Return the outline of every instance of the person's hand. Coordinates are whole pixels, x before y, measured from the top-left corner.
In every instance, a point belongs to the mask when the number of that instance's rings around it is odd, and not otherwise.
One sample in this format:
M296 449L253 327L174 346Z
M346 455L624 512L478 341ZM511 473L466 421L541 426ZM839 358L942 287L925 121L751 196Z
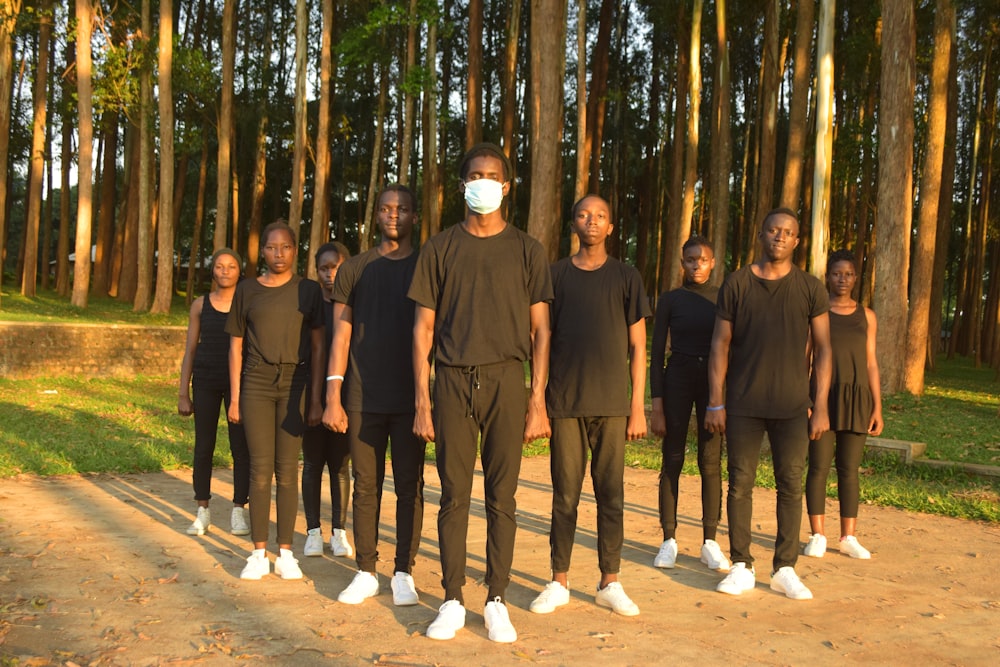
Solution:
M711 433L725 435L726 419L726 409L723 407L715 410L706 410L705 423L705 429Z
M422 439L426 442L435 442L435 432L431 410L429 409L419 409L415 412L413 429L413 433Z
M868 431L868 435L876 436L880 435L883 429L884 425L882 414L880 410L875 410L871 416Z
M308 426L316 426L320 424L323 413L323 408L321 402L318 400L309 401L310 403L307 411L306 422Z
M525 444L541 438L548 438L551 434L551 425L548 417L546 408L543 401L540 405L533 401L529 401L525 422L525 428L523 438Z
M826 431L830 430L830 424L827 410L819 408L814 408L809 418L809 438L814 441L819 440Z
M339 401L334 404L329 403L323 412L322 417L322 422L324 426L334 432L343 433L347 433L348 423L348 418L346 412Z
M182 416L188 416L192 415L194 411L190 396L183 395L178 397L178 414Z
M241 418L239 406L238 401L231 401L229 407L227 411L227 417L228 421L232 423L237 424L241 423Z
M660 436L664 436L666 432L666 426L664 413L662 411L652 410L650 417L650 431L655 435Z
M647 428L647 424L644 410L636 410L628 417L626 428L626 440L640 440L646 436Z

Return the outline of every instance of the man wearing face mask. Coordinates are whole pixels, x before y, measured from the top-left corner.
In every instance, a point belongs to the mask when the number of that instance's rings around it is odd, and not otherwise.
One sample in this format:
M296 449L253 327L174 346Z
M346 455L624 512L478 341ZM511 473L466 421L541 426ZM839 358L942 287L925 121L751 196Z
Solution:
M468 523L477 444L481 446L487 522L485 624L492 642L514 642L518 636L509 618L504 597L510 578L516 528L515 496L520 468L522 443L550 435L544 392L548 368L550 335L549 306L553 293L547 257L539 242L506 222L500 207L510 188L511 163L495 144L477 144L466 153L459 171L468 212L464 220L430 239L422 248L408 296L416 303L413 349L415 396L414 434L434 443L442 490L438 526L445 603L425 633L432 639L451 639L465 624L464 597ZM526 397L523 363L531 360L531 388ZM436 366L432 401L429 379L432 349Z

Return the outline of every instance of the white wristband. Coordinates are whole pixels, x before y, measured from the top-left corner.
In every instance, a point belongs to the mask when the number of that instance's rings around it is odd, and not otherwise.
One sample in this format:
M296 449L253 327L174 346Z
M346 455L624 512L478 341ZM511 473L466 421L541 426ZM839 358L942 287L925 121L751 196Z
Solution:
M343 375L330 375L326 377L326 382L337 380L343 381L345 379Z

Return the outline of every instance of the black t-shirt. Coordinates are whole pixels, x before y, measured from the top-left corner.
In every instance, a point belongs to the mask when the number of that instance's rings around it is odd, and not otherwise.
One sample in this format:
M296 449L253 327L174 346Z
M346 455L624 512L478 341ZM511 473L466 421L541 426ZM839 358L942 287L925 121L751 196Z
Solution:
M610 256L603 266L593 271L579 269L569 257L556 262L551 268L554 298L551 304L552 338L549 376L546 395L548 413L551 418L626 416L630 415L629 392L628 328L650 314L640 275L636 269ZM635 391L644 391L644 387L636 387Z
M226 332L233 336L243 338L244 360L261 360L269 364L298 364L307 362L311 356L310 330L324 326L322 291L318 283L296 275L284 285L273 287L264 286L256 279L241 280L236 290L226 326Z
M552 288L548 261L541 245L529 235L508 224L499 234L484 238L473 236L459 223L432 237L422 248L408 296L418 304L436 311L434 343L436 363L449 366L476 366L514 360L525 361L531 357L529 309L532 304L552 301Z
M342 403L347 410L386 414L412 413L414 409L412 350L412 335L414 323L414 303L406 296L419 255L415 252L402 259L390 259L380 256L375 248L349 259L339 268L333 290L333 300L351 307L352 314L352 332L347 370L342 393Z
M686 283L683 287L666 292L660 296L657 304L650 356L650 374L651 396L655 398L663 396L663 374L665 369L667 337L669 332L671 353L707 358L710 352L715 320L718 289L707 284Z
M729 414L762 418L785 419L801 415L812 405L809 390L809 370L805 354L811 320L829 311L828 295L819 280L794 266L788 275L776 280L768 280L756 277L748 266L728 275L719 293L717 312L719 317L732 323L733 331L726 385L726 409Z

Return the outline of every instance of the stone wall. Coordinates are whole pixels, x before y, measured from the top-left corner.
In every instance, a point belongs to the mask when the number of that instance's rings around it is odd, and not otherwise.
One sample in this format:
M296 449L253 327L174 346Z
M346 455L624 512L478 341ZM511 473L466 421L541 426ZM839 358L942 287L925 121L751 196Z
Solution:
M127 377L135 375L178 375L183 357L186 327L155 327L136 325L121 325L0 322L0 376L8 378L24 378L60 375L78 375L90 377Z

